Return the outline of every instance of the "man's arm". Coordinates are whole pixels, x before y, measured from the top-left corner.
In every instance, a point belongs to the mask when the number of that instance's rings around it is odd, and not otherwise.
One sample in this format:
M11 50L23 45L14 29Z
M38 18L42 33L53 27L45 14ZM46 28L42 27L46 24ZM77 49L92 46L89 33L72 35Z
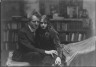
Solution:
M21 31L19 31L18 36L20 43L22 44L30 49L34 50L41 53L45 53L45 50L37 48L33 45L32 44L28 39L26 33L25 33ZM33 42L33 44L34 44L34 43Z

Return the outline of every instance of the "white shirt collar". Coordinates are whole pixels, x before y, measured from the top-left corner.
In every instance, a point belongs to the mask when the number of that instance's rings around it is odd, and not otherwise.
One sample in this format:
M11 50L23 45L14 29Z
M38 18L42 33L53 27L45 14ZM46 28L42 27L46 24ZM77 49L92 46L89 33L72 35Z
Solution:
M34 28L33 30L29 24L28 26L32 33L33 32L36 30Z

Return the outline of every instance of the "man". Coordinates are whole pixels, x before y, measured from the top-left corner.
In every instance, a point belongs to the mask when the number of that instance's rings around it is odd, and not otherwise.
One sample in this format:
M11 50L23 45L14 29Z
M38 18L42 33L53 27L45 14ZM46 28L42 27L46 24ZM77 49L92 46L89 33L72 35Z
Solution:
M36 39L36 45L37 43L38 47L45 50L45 53L48 54L46 52L49 51L53 51L54 50L56 52L54 56L54 54L48 55L45 55L45 59L46 58L44 62L46 64L50 64L48 65L52 64L51 65L55 63L56 64L60 65L61 63L61 59L60 59L62 51L61 53L60 48L61 50L60 46L61 48L60 43L60 42L57 31L55 31L52 27L51 25L50 27L50 24L46 15L45 15L43 16L42 17L40 23L40 25L38 29L36 31L36 36L35 41ZM57 54L58 52L58 56Z
M19 48L18 49L14 51L13 55L12 60L17 61L24 62L28 62L32 65L41 65L42 63L42 61L41 61L44 56L43 54L45 54L52 55L50 54L54 55L52 54L57 54L57 51L55 50L46 50L42 49L39 47L38 46L36 43L35 39L36 33L35 34L37 27L38 29L40 18L41 17L37 14L33 14L30 18L30 22L27 23L24 28L20 29L20 31L18 33L18 42Z

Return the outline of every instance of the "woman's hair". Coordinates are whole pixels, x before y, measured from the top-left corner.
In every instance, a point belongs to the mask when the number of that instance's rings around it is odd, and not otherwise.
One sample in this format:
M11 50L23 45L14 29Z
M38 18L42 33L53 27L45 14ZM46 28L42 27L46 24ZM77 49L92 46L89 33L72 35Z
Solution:
M40 22L47 22L47 26L48 28L51 24L49 20L49 17L47 15L43 15L41 18Z

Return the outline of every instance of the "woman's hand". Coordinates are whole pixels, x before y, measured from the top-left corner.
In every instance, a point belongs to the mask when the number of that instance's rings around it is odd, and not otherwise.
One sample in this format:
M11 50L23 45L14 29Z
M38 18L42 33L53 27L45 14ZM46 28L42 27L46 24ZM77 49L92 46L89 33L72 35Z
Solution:
M58 52L55 50L51 50L47 51L45 50L46 55L47 54L51 54L53 58L53 54L58 55Z

